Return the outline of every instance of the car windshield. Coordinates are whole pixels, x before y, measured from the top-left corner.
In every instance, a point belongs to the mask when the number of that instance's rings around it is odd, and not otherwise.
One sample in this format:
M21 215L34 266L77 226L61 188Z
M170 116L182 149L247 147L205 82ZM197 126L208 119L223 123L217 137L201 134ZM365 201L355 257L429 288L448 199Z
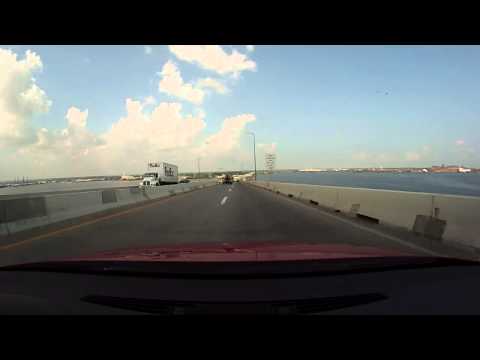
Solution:
M0 266L43 262L93 261L148 262L233 262L342 261L353 264L352 259L380 259L385 264L396 263L400 257L477 259L480 246L480 81L480 46L427 46L149 45L74 46L24 45L0 45Z

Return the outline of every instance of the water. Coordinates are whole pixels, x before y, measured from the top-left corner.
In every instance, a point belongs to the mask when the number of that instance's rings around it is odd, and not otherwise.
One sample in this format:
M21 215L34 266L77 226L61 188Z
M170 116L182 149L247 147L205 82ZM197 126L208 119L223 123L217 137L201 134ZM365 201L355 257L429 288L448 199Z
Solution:
M271 175L258 175L258 180L266 180L295 183L366 188L404 191L448 194L472 196L480 196L480 173L459 174L453 173L430 173L426 174L418 173L380 173L330 172L308 173L285 171L279 171ZM139 180L135 181L105 181L52 183L15 187L0 188L0 195L17 195L31 193L63 192L118 187L138 186Z
M480 173L398 173L338 172L327 172L307 173L287 171L280 171L270 175L258 175L258 180L266 180L292 183L352 187L417 192L435 193L472 196L480 196Z

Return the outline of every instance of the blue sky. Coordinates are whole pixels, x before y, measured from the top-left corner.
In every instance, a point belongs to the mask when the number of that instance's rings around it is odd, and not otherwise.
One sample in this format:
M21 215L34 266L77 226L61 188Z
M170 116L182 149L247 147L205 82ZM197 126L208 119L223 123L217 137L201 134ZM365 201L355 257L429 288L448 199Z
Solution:
M23 88L18 86L8 66L15 66L16 62L0 62L0 82L4 71L8 84L0 95L0 101L4 100L4 111L10 111L5 118L20 129L34 134L44 127L48 132L48 143L43 143L42 151L47 151L42 169L36 168L39 142L38 134L30 136L30 140L14 141L8 136L13 126L0 128L0 156L17 161L13 168L6 160L0 163L3 178L22 172L38 174L73 172L78 175L95 171L112 172L137 172L150 156L171 156L181 164L185 171L194 170L195 157L203 157L206 169L249 167L251 140L244 134L247 129L256 133L260 156L268 146L277 153L277 168L395 166L429 166L433 164L452 163L480 167L479 147L480 83L480 46L256 46L250 51L244 46L225 46L207 51L192 48L173 50L166 45L148 45L152 50L147 52L144 46L1 46L17 56L16 61L25 59L27 49L40 58L41 64L25 73L29 80L21 80ZM146 115L164 102L181 104L182 117L203 113L200 122L177 131L192 132L178 151L166 145L158 147L145 129L144 141L152 146L134 165L122 165L122 158L107 159L93 167L95 148L107 147L106 152L118 151L120 144L108 149L115 141L113 134L107 135L112 125L127 116L126 99L143 102L150 95L156 103L144 107ZM10 110L10 99L29 89L35 83L52 103L47 110L16 113ZM73 140L59 135L67 126L66 113L73 107L82 112L88 109L86 124ZM82 156L74 151L69 155L75 157L76 167L69 166L73 160L65 155L55 157L66 142L82 148ZM197 85L205 77L229 89L226 93ZM163 78L180 74L183 82L179 87L172 76L167 90L159 92L159 83ZM244 117L221 133L226 119L243 115L253 116L254 120ZM222 57L215 60L214 51L221 52ZM203 91L203 101L194 100ZM174 66L167 69L166 62L171 62ZM129 138L125 137L123 143L129 145ZM209 145L202 144L213 136ZM69 136L75 133L73 124ZM234 62L232 51L238 55ZM32 96L29 110L35 101ZM83 124L79 119L71 123Z

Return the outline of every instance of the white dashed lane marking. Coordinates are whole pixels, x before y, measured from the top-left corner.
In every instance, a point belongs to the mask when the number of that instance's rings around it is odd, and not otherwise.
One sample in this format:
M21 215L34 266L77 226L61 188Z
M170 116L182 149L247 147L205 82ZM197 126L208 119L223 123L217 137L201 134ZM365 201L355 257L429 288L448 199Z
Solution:
M225 196L222 200L220 204L223 205L225 204L228 198L228 196Z

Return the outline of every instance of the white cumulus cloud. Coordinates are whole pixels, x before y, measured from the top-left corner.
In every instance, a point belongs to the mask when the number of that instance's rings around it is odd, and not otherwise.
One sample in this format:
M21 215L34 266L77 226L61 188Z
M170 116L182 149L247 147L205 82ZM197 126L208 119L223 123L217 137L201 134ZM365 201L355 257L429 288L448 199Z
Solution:
M276 151L277 145L274 141L273 143L266 143L268 144L263 143L259 143L258 146L258 147L266 153L275 153Z
M144 51L146 55L148 55L152 54L153 50L151 46L144 46Z
M157 160L175 163L181 168L190 165L191 153L196 140L206 125L202 115L182 114L182 104L164 102L155 107L152 112L145 112L141 102L127 98L126 103L126 115L113 124L109 130L102 135L105 145L96 150L96 156L100 168L109 168L116 173L131 172L145 172L147 162Z
M28 88L28 89L19 94L19 103L24 110L30 113L44 113L48 112L51 106L52 102L48 98L44 90L43 90L34 83Z
M185 83L176 64L171 61L167 61L169 62L165 63L160 74L161 78L159 85L159 91L176 97L193 103L198 105L202 103L205 94L203 90L195 87L189 83Z
M126 99L125 106L125 115L115 121L107 131L97 134L88 129L90 115L89 111L71 107L67 110L65 118L66 125L63 129L51 130L42 127L36 131L35 143L18 148L14 158L21 171L25 171L30 176L84 176L100 174L143 173L146 169L147 162L154 160L176 163L182 171L190 171L195 167L197 156L206 156L202 161L202 168L212 169L225 159L226 164L231 164L232 159L242 159L246 162L250 157L240 148L240 140L246 125L255 120L254 114L244 114L226 118L218 132L208 136L206 142L201 140L203 132L206 126L205 113L202 109L197 108L194 114L184 114L180 103L161 102L150 111L144 111L145 101ZM6 166L11 158L0 158L0 168Z
M455 144L459 146L461 146L465 144L465 141L463 139L459 139L455 141Z
M152 96L149 96L145 98L143 102L143 106L154 105L156 103L156 99Z
M237 76L243 71L247 70L252 71L256 70L256 63L243 54L234 49L231 53L227 53L221 46L217 45L170 45L169 50L179 59L190 63L194 63L205 69L217 72L218 74L223 75L231 74Z
M44 127L37 131L37 140L35 144L21 150L22 153L26 154L44 156L45 151L55 155L60 158L76 159L89 153L91 149L101 145L104 143L102 139L87 129L88 110L82 111L75 107L70 107L66 113L67 127L61 130L50 131Z
M135 147L139 146L144 148L151 147L153 151L190 146L193 140L206 125L202 117L190 115L183 116L181 112L183 106L178 103L161 103L150 113L144 113L141 102L130 99L126 99L126 106L127 115L123 117L113 124L111 128L104 136L108 146L112 146L127 147L131 144Z
M23 59L19 60L16 54L10 50L0 49L0 146L5 145L19 145L32 143L36 141L35 132L31 124L31 118L36 114L48 112L52 104L51 100L49 100L44 90L37 85L33 76L34 72L41 71L43 66L41 59L38 55L31 51L27 50Z
M127 115L115 123L102 137L106 144L97 149L95 157L101 164L102 168L112 167L116 172L145 171L147 161L158 160L168 161L177 164L182 171L190 170L196 166L196 158L202 157L202 168L212 167L221 159L227 158L232 159L237 155L240 139L247 124L255 120L255 116L251 114L242 114L224 119L222 126L217 132L207 137L205 141L199 141L206 126L205 115L203 109L197 109L195 114L182 114L182 105L178 103L161 103L150 113L145 113L140 102L128 99L126 105Z
M252 52L255 50L255 46L253 45L246 45L246 47L247 51Z
M88 127L96 118L88 110L70 106L65 113L64 126L54 129L33 126L32 118L37 114L48 112L53 104L46 93L35 80L34 73L42 70L43 65L40 56L28 50L21 59L11 50L0 49L0 147L5 147L0 158L0 169L13 169L9 174L3 171L2 178L15 175L19 170L30 176L83 176L100 174L141 173L145 171L146 163L151 160L160 160L176 163L184 171L191 170L198 154L207 154L213 167L218 159L231 159L241 155L247 160L249 153L242 150L239 145L246 125L255 120L254 114L243 114L226 118L218 131L207 137L207 144L201 141L206 126L204 110L197 106L192 114L182 112L182 105L177 102L162 102L158 104L152 95L139 100L125 99L125 115L114 121L109 129L102 133L96 133ZM208 89L222 94L229 91L223 82L213 78L203 78L191 83L184 82L176 65L170 61L163 66L159 86L160 91L197 105L201 104ZM8 166L15 159L15 166Z
M208 88L212 89L218 93L220 94L224 94L228 92L228 90L226 86L221 82L217 80L210 78L203 78L199 80L198 79L197 84L198 88Z
M178 103L161 103L150 112L144 112L144 102L128 99L125 104L126 114L112 124L111 128L101 134L96 134L88 130L87 123L89 115L88 110L83 111L74 107L69 108L66 115L67 126L63 129L51 131L41 127L37 132L37 140L35 144L20 148L17 152L19 161L25 162L24 168L30 167L30 173L41 173L40 166L49 170L49 176L78 176L94 174L117 174L125 172L141 173L145 171L147 162L151 160L160 160L173 162L181 166L188 165L196 140L206 125L201 113L197 115L182 115L182 105Z
M237 146L240 138L247 124L256 120L255 114L242 114L225 119L220 130L216 133L208 137L203 145L199 149L200 152L208 154L227 154Z
M209 136L198 146L194 149L191 155L193 159L200 157L203 168L207 168L218 171L220 167L230 169L236 167L240 168L243 165L248 164L251 158L250 150L240 147L242 136L245 136L245 129L247 124L255 121L256 117L252 114L242 114L235 116L225 118L219 131Z

